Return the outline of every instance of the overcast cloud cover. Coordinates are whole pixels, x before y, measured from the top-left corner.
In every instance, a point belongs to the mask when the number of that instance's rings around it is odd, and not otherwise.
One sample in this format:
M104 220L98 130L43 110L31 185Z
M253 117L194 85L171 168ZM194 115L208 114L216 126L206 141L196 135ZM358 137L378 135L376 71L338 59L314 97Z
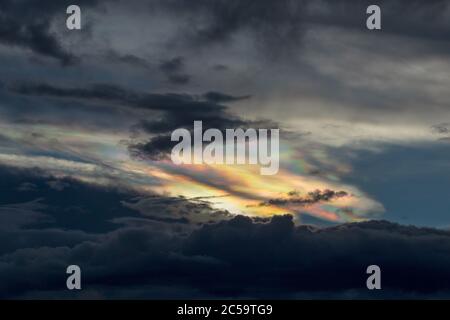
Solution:
M372 1L246 0L58 1L2 0L0 8L0 298L448 298L450 278L449 188L450 132L450 4L443 0L416 1L396 0L376 2L382 9L382 32L365 29L366 9ZM177 166L170 162L170 132L180 127L192 130L194 120L202 120L204 128L281 128L280 172L274 176L259 176L259 169L249 166ZM66 266L77 263L83 271L83 291L72 292L65 289ZM381 266L383 291L367 291L365 268L372 263ZM65 26L67 5L78 4L82 12L82 30L69 31Z

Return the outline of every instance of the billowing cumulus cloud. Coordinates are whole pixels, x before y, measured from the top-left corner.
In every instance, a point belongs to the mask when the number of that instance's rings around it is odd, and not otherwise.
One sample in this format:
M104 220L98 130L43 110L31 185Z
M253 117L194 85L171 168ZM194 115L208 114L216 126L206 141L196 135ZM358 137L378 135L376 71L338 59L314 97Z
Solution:
M188 227L183 221L161 221L147 218L169 208L183 214L184 209L193 214L192 208L170 205L177 202L181 203L188 200L170 198L162 199L154 198L149 203L139 202L140 216L131 217L127 211L128 204L118 211L109 229L99 232L61 229L62 220L56 221L57 210L46 218L53 217L52 221L38 228L38 215L28 224L20 224L20 228L3 232L0 259L1 280L0 291L2 297L85 297L86 292L95 293L96 297L159 298L170 282L170 295L180 297L226 298L247 297L257 298L278 297L291 298L309 296L342 298L379 297L376 293L368 294L365 290L365 267L371 264L378 264L383 270L383 295L399 297L424 296L438 296L449 290L445 280L450 277L445 266L448 262L445 253L448 249L450 234L446 231L402 226L384 221L346 224L335 227L319 228L308 226L295 226L290 215L262 220L239 216L219 222L203 224L199 227ZM83 273L83 293L65 291L65 266L78 263ZM24 204L22 209L13 213L18 217L27 217L30 211L43 209ZM88 188L88 195L105 196L109 191L99 189L95 191L88 186L76 185L79 189ZM90 214L78 213L79 226L93 222ZM86 207L97 215L100 208ZM158 206L156 202L169 204L169 206ZM2 208L0 215L8 214ZM24 281L23 273L30 276ZM58 199L49 197L50 202Z

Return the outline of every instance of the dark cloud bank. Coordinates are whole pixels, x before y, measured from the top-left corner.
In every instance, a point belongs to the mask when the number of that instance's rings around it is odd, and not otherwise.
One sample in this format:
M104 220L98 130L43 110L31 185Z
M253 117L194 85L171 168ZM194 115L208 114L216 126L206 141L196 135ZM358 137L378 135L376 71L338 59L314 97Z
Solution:
M56 179L29 172L2 168L2 188L8 191L0 197L0 298L46 297L51 298L191 298L200 297L317 298L357 298L448 297L450 290L450 231L403 226L385 221L375 221L347 224L325 228L302 225L295 226L291 216L277 216L270 219L252 219L242 216L220 220L214 219L214 210L210 209L212 221L198 226L189 220L164 220L152 218L161 216L166 209L169 217L170 204L184 199L162 198L156 202L169 205L145 207L150 211L155 210L160 212L138 212L122 205L124 201L133 201L137 195L132 192L93 187L65 179L58 182L65 188L54 188ZM78 264L82 269L84 289L78 293L65 290L65 268L71 264ZM366 266L378 264L382 270L382 291L376 292L365 290ZM91 202L92 197L103 201Z
M231 219L226 213L218 212L205 203L187 199L164 197L150 200L130 191L89 186L69 179L58 180L38 172L34 173L0 168L0 298L69 298L193 298L197 297L318 298L379 298L450 297L450 231L403 226L384 221L374 221L321 228L294 225L291 216L280 216L267 220L238 216ZM236 34L248 31L272 57L277 48L297 47L308 25L315 24L360 29L368 1L321 1L315 11L307 10L315 1L165 1L152 1L153 8L172 14L175 21L192 21L191 28L183 29L180 36L191 49L231 41ZM135 92L115 86L62 87L45 84L29 84L15 87L14 92L23 95L96 103L100 106L126 107L133 110L159 112L154 117L139 124L138 130L152 136L146 140L130 144L130 150L135 156L157 158L171 149L167 134L177 127L191 127L194 120L203 119L206 128L259 127L256 123L231 115L225 105L249 97L228 95L222 92L207 92L203 94L158 94ZM66 16L63 9L69 4L58 1L22 1L2 0L0 4L0 43L60 62L63 66L72 65L81 58L66 49L51 29L51 23ZM383 8L383 31L423 39L443 40L437 49L448 54L448 1L378 1ZM186 85L192 81L182 56L160 61L159 68L170 83ZM82 292L70 292L65 289L66 266L77 263L83 270ZM371 264L380 265L382 272L382 292L370 292L365 289L366 267ZM303 204L344 195L340 192L271 200L281 204ZM119 56L113 51L110 57L148 68L149 62L131 55ZM433 127L434 133L448 135L448 124ZM80 1L76 4L90 8L102 1ZM195 216L207 213L211 221L198 223Z
M55 17L65 18L65 10L63 10L73 3L65 0L61 1L44 0L40 1L26 1L4 0L0 2L0 43L12 47L19 47L30 51L38 55L44 56L58 61L63 65L70 65L74 63L79 59L62 46L58 37L51 29L51 23ZM93 0L79 0L76 5L86 8L91 8L99 3L99 1Z
M171 133L178 128L186 128L192 132L194 121L202 120L203 130L214 128L224 131L228 128L279 128L279 124L268 120L247 120L230 113L227 105L234 102L250 98L250 95L236 96L216 91L209 91L202 94L162 93L156 93L138 92L110 84L96 84L86 87L61 87L43 83L16 83L7 88L12 92L21 95L84 102L105 108L128 108L137 110L154 112L151 117L147 115L133 128L135 133L147 135L145 139L130 141L129 146L130 153L133 157L145 159L159 160L168 156L172 148L177 143L171 141Z

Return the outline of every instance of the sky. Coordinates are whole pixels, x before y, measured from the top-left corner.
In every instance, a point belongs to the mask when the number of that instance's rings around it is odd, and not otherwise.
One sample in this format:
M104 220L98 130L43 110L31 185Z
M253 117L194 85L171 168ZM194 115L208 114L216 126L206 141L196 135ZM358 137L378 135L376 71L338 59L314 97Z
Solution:
M450 4L446 1L378 0L382 13L382 30L366 29L366 8L374 1L288 0L224 0L76 1L81 8L82 30L66 29L67 1L4 0L0 2L0 244L0 298L10 298L386 298L448 297L450 227L450 110ZM170 159L172 131L180 127L190 130L198 119L205 128L280 128L280 169L276 175L261 175L258 165L175 165ZM365 266L379 263L386 283L382 292L368 292L365 286ZM83 290L77 292L65 290L65 267L77 263L83 271Z

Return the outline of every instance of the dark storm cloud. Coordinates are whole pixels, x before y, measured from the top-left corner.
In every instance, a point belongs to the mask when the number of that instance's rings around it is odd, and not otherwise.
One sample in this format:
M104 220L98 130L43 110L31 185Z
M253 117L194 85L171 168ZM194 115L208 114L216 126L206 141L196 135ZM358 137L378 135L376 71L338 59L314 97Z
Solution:
M169 74L168 77L167 77L170 82L174 84L187 84L190 80L191 77L189 75L185 74Z
M293 1L289 0L273 1L268 0L255 2L247 0L240 1L236 0L229 1L219 0L214 2L201 0L194 3L186 1L169 1L165 4L173 10L182 13L189 13L198 12L209 17L209 25L197 31L197 35L200 40L211 42L223 41L227 39L235 32L240 29L248 28L256 31L265 37L269 37L273 40L277 38L285 39L290 38L295 38L301 31L302 16L303 16L305 1Z
M298 48L302 42L302 36L308 28L315 24L337 26L362 30L365 24L367 6L374 3L370 1L344 1L280 0L276 1L270 0L255 1L249 0L198 0L194 2L183 0L154 0L144 7L149 17L162 11L170 19L183 27L178 30L178 39L189 43L190 48L226 43L239 33L243 33L255 40L256 44L263 44L263 51L271 56L286 53L291 48ZM65 25L66 9L71 1L22 1L4 0L0 5L0 42L8 46L15 46L27 49L39 55L50 57L58 60L65 64L73 63L78 58L61 44L60 37L68 35ZM444 0L418 1L393 0L380 0L377 4L381 6L383 11L383 31L417 38L441 40L446 42L450 33L448 2ZM181 55L162 62L160 66L169 81L180 84L188 84L191 76L184 72L184 59ZM106 8L115 7L118 2L80 0L76 3L87 12L100 4ZM144 66L147 62L131 53L122 55L115 52L116 57L126 63ZM128 19L133 20L133 10L144 10L138 0L127 3L130 9ZM51 30L51 24L56 22L62 25ZM441 49L448 51L448 46L440 46Z
M171 135L167 134L168 135L158 135L144 142L137 142L129 144L129 149L130 155L134 158L144 160L144 159L161 160L166 159L170 151L177 142L171 142Z
M53 1L49 0L37 1L29 0L23 1L5 0L0 2L0 43L9 46L15 46L28 49L39 55L45 56L59 60L64 65L72 64L76 61L76 57L63 47L60 42L57 35L50 30L51 24L53 19L58 16L64 18L59 20L63 22L59 29L63 31L65 27L66 8L72 3L69 1ZM77 5L87 8L97 5L98 1L81 0L77 1Z
M280 0L276 1L266 0L261 1L241 0L220 0L210 1L202 0L193 2L182 0L170 0L168 1L156 1L159 8L171 14L178 19L183 19L189 22L181 32L183 41L190 42L192 47L212 45L219 43L225 43L231 40L234 35L240 32L251 31L257 42L263 44L265 52L276 54L278 45L283 45L285 50L292 46L297 46L297 43L304 31L303 22L306 1Z
M392 298L444 295L450 290L450 260L447 253L450 249L450 232L441 230L400 225L383 221L344 224L335 227L321 228L309 226L295 226L291 216L256 219L240 216L231 219L218 212L195 228L195 215L200 216L209 211L208 198L154 197L137 197L127 191L120 193L113 189L93 187L66 179L62 180L67 186L61 190L54 190L46 183L56 178L43 176L31 171L1 168L3 197L0 208L0 225L7 226L0 234L0 297L5 298L36 297L42 294L53 298L64 297L68 294L65 288L66 266L77 263L82 269L84 290L96 291L103 297L154 298L161 297L161 288L172 286L171 296L186 298L194 296L208 298L254 297L258 298L281 297L305 297L309 296L343 298L352 292L357 299L364 292L366 298L377 294L366 292L366 266L373 264L381 266L383 293ZM314 197L330 199L332 192L316 192ZM32 190L16 191L25 182L34 186ZM68 213L67 209L75 206L84 209ZM289 193L289 197L300 197L296 191ZM70 297L77 297L78 293L70 292ZM3 203L6 199L14 204Z
M0 169L0 298L35 297L43 293L50 297L79 297L79 292L67 292L65 285L67 264L78 264L82 267L83 290L93 290L104 296L158 298L170 287L170 297L329 297L340 298L342 292L364 291L369 299L376 293L365 290L366 266L377 263L382 269L382 291L398 298L419 294L426 296L450 291L450 232L375 221L320 229L308 226L294 226L290 216L251 219L239 216L228 222L228 213L212 209L207 201L177 197L148 197L118 188L93 187L70 179L60 179L31 172L14 173ZM18 100L3 98L1 105L38 123L46 110L57 124L69 127L70 123L94 120L97 127L112 127L111 107L120 109L124 121L130 110L139 112L143 119L136 127L139 137L129 143L129 149L134 157L161 159L171 150L170 132L177 128L192 129L194 120L202 120L205 128L276 128L276 123L249 121L232 114L226 105L249 97L244 95L230 95L198 84L201 94L147 93L112 85L78 86L77 81L102 81L111 77L123 83L138 83L123 67L153 69L171 83L189 85L201 77L193 71L203 72L188 55L207 46L222 50L221 44L238 41L251 45L256 41L258 53L273 55L293 48L301 56L302 35L313 26L343 27L336 32L357 31L375 39L389 33L421 41L438 40L428 47L430 51L449 52L448 41L450 35L448 1L381 0L383 33L369 33L365 28L365 10L370 1L209 0L189 1L152 1L172 15L174 25L179 26L176 33L186 46L179 51L170 49L163 60L148 61L135 52L128 52L120 38L105 38L119 49L106 58L108 70L79 68L68 74L59 73L52 69L23 70L19 65L6 65L5 69L18 69L13 79L24 76L56 83L64 78L71 87L34 83L16 85L8 93ZM445 198L441 175L447 168L446 156L439 153L427 158L443 162L404 168L414 158L404 149L384 162L378 159L352 175L369 181L382 179L378 189L390 193L402 214L412 211L424 221L441 225L445 218L445 208L437 207L422 213L420 209L436 202L436 192ZM19 1L3 0L0 4L0 44L24 49L37 55L51 58L65 65L75 62L79 57L61 44L59 32L64 32L65 2L51 0L37 1ZM279 86L294 82L302 83L305 94L316 94L333 102L340 101L347 107L358 101L358 115L365 104L378 114L388 110L386 104L400 108L413 101L428 102L413 95L415 80L411 81L412 91L355 88L346 86L343 72L338 72L336 79L320 74L309 76L311 69L299 70L292 67L292 72L305 75L301 80L279 77ZM284 198L268 200L278 205L306 205L346 195L345 191L326 190L303 196L294 192ZM229 54L225 59L218 57L203 66L206 71L216 71L214 76L229 76L255 58L251 55L237 58ZM402 44L400 49L388 42L362 48L360 53L382 52L383 57L414 57L424 54ZM269 81L272 61L257 60L257 68L268 71L255 81L267 82L267 94L275 92L277 83ZM415 194L421 203L398 202L400 189L405 199L411 199L411 172L427 171L414 179L422 186ZM80 109L83 104L100 106L106 112L100 116L90 111L75 119L66 107ZM226 191L230 183L216 175L193 177ZM325 50L326 42L321 53L332 59L331 65L353 70L360 69L334 58L336 52ZM445 140L450 131L447 123L433 126L432 131ZM109 51L96 51L101 39L92 39L84 49L90 55ZM405 171L406 180L398 182L388 174ZM43 107L51 99L60 111L49 111ZM0 135L3 146L14 146L18 143ZM5 77L0 83L1 92L11 89ZM54 19L61 19L62 25L52 34ZM96 1L76 1L83 9ZM41 114L25 114L24 104ZM439 171L430 184L427 179L433 171ZM416 160L425 158L421 149L416 152ZM409 81L392 76L395 82L402 84ZM123 18L132 25L134 16ZM354 213L349 209L342 209L347 216ZM317 91L307 84L317 82ZM192 232L198 221L203 226ZM117 3L102 1L107 7ZM428 185L438 186L430 193ZM206 52L197 59L204 59L210 52ZM338 116L339 110L333 109L332 115ZM384 61L379 55L373 61ZM385 171L397 164L396 170Z
M51 180L47 182L47 185L51 188L57 191L62 191L66 188L70 186L68 183L60 180Z
M185 62L183 57L176 57L171 59L162 61L160 64L160 70L164 72L166 76L169 81L175 84L187 84L190 80L190 76L185 73Z
M229 211L223 210L213 209L210 202L208 201L209 197L204 197L186 198L181 196L177 197L161 196L154 196L152 197L143 197L127 202L122 200L122 204L127 208L135 210L144 216L157 221L172 223L184 223L199 224L215 222L226 219L228 219L232 216Z
M184 58L182 57L176 57L171 59L162 61L160 65L160 69L168 73L176 73L180 72L184 70Z
M131 237L127 242L132 245L141 235L147 237L151 235L157 238L161 235L161 249L167 253L164 248L170 248L171 234L176 234L185 230L181 226L191 223L187 218L197 214L207 215L208 210L214 213L207 203L206 198L195 198L191 199L155 197L152 205L148 203L134 200L138 194L125 190L120 192L111 188L95 187L68 179L58 180L66 186L62 189L56 190L47 183L58 181L54 178L34 170L20 170L7 167L0 167L2 179L0 184L3 191L0 203L0 269L13 267L14 271L8 275L0 276L0 297L11 297L22 292L28 286L35 287L50 286L59 289L52 277L52 273L62 267L68 257L59 259L80 245L84 248L75 256L93 253L97 257L101 253L95 249L99 245L108 251L106 238L117 238L124 240ZM9 257L16 256L29 257L35 253L42 258L49 256L48 262L42 261L26 267L17 265ZM30 276L30 272L42 273L45 277L23 282L23 274ZM155 249L156 256L148 255L144 261L158 260L159 249ZM33 190L26 189L15 191L26 182L34 186ZM37 197L43 197L32 201L25 200ZM122 243L124 250L128 250L126 243ZM121 201L131 201L124 206ZM11 281L3 282L9 275ZM141 244L148 249L153 250L142 242ZM83 209L77 210L68 210L75 207ZM217 219L213 213L210 219ZM169 247L163 242L167 240ZM180 219L169 218L178 216ZM181 225L174 228L174 224ZM8 204L12 201L17 204ZM141 228L132 228L137 225Z
M147 110L159 111L160 115L153 116L151 120L144 120L134 129L153 135L150 139L144 142L132 142L129 148L132 155L138 158L144 158L159 159L164 158L174 145L170 138L170 134L174 129L181 128L192 129L194 121L202 119L204 129L213 128L223 130L227 128L248 127L262 127L269 128L268 125L277 125L269 121L248 121L231 114L227 111L228 107L221 103L230 103L249 98L249 96L235 96L215 91L211 91L201 95L169 93L165 94L137 92L113 85L101 84L83 88L69 88L59 87L43 83L20 83L10 86L10 90L15 93L28 96L39 96L62 99L73 99L102 105L109 109L112 103L115 107L125 108L129 107Z
M381 266L383 292L397 298L413 293L425 295L431 295L450 290L450 260L447 253L450 248L450 232L403 226L382 221L348 224L321 229L304 226L294 226L291 216L275 216L268 222L257 222L247 217L238 216L231 220L204 226L189 234L156 224L136 223L118 229L95 237L73 233L71 242L78 238L78 243L67 246L28 247L0 256L0 294L4 297L33 297L34 292L50 291L52 297L58 297L65 294L65 268L70 264L79 264L83 273L83 288L100 292L106 297L126 295L133 288L143 288L137 297L154 298L160 296L158 291L145 289L171 285L175 296L190 297L193 292L197 292L197 296L222 298L239 297L294 297L298 295L318 295L325 297L345 298L349 296L345 292L365 291L367 266L373 264ZM22 276L27 273L27 282ZM58 239L63 243L69 240Z
M0 187L3 191L0 200L0 204L3 214L0 218L6 226L6 221L30 221L29 228L49 228L76 229L88 232L104 232L112 229L116 226L108 220L126 215L131 217L140 215L133 210L128 210L119 202L131 199L139 195L127 189L100 187L84 184L69 178L56 178L38 169L18 169L0 165L0 173L2 177ZM96 201L91 201L94 193Z
M22 182L17 189L19 191L28 192L37 190L37 186L35 184L28 182Z
M429 292L449 289L447 283L450 276L449 268L450 260L446 253L450 245L450 232L402 226L383 221L375 221L343 225L336 227L314 230L300 226L294 227L291 216L273 217L269 224L254 224L249 218L238 217L230 221L211 226L206 226L194 233L186 242L184 252L197 255L210 256L220 261L226 261L229 267L228 276L219 277L218 284L246 279L247 285L262 294L269 292L273 295L278 289L285 293L306 290L339 290L365 288L365 268L371 264L379 264L383 273L383 290L391 290ZM237 289L230 286L229 293Z
M229 70L229 67L225 65L221 64L217 64L212 67L213 70L221 72Z
M194 121L201 120L203 131L211 128L220 129L224 135L225 129L232 129L241 128L245 130L249 128L280 128L277 123L270 121L252 121L243 119L224 112L215 113L200 114L193 112L188 112L184 113L170 113L158 120L150 121L142 121L140 127L147 133L156 135L149 140L142 142L130 143L129 150L132 156L138 158L148 158L154 160L160 160L169 156L171 149L179 142L175 141L171 141L171 132L176 129L181 128L185 128L193 133L193 129Z
M145 59L141 57L137 56L133 54L125 54L121 55L111 50L106 53L106 58L110 60L114 63L115 62L117 62L129 65L138 68L150 69L151 68L151 64Z
M215 73L212 79L224 77L219 84L229 88L229 84L236 83L233 71L240 72L239 63L254 59L258 69L273 71L274 61L260 58L253 50L253 44L263 44L265 48L255 47L259 53L272 55L274 50L283 52L295 47L295 61L302 57L302 36L305 30L326 26L344 27L335 31L337 35L342 32L343 36L358 31L358 39L374 39L375 50L367 50L367 43L355 49L356 53L373 52L396 59L407 57L412 58L429 54L429 50L448 52L446 45L449 33L448 4L444 1L381 1L383 24L383 33L369 33L365 28L366 8L369 1L256 1L197 1L193 4L180 0L170 1L153 1L150 6L131 1L123 12L124 18L131 26L140 22L132 17L134 10L149 16L165 12L162 16L168 24L178 26L175 37L169 36L160 42L158 36L148 35L163 45L151 50L147 48L139 53L134 49L121 48L121 41L112 34L106 36L114 46L106 45L96 37L89 39L81 53L87 62L95 55L109 56L106 61L124 72L115 73L114 81L131 83L135 82L144 83L148 78L136 80L134 72L141 67L146 75L152 71L151 80L160 83L184 84L192 85L191 78L196 80L195 86L209 90L202 85L204 71L197 59L214 58L220 42L228 46L228 41L246 41L252 49L243 50L244 55L236 58L231 54L209 62L205 69L217 66L230 72ZM292 56L280 61L292 66L292 73L298 73L299 80L288 78L290 83L300 83L296 91L300 96L307 95L316 96L327 105L342 105L342 112L338 112L336 117L345 117L357 108L366 112L360 112L362 118L370 116L372 111L383 109L378 115L399 112L407 106L412 108L430 103L444 105L437 95L428 94L428 88L406 78L395 83L403 85L400 90L390 90L377 86L365 86L366 81L361 81L359 87L349 86L354 76L344 62L339 61L339 52L334 55L318 48L321 52L313 66L307 65L294 65ZM245 90L258 98L274 93L281 99L293 99L282 82L267 86L264 80L254 79ZM45 24L47 15L56 15L64 21L64 5L45 0L40 6L31 3L31 9L35 7ZM392 48L392 43L386 43L387 33L407 35L403 49L387 50L384 46ZM14 3L7 1L4 5L7 18L17 15L30 1ZM98 1L93 3L112 10L104 15L109 23L115 20L113 8L121 2L108 2ZM203 97L205 102L229 103L233 101L214 94ZM442 40L418 50L412 45L428 39ZM325 64L340 66L347 71L338 70L337 74L322 74L324 70L335 70ZM75 88L66 88L59 92L48 93L64 96L74 94ZM103 81L107 75L101 72L93 72L88 78ZM14 23L23 25L27 31L26 21L35 21L26 14ZM67 82L73 85L81 71L67 78ZM80 6L90 13L93 7L81 1ZM250 113L257 113L257 106L251 106ZM55 41L66 34L52 35ZM356 59L363 69L365 60ZM122 103L123 99L118 98L108 101ZM315 108L314 113L321 115L321 108ZM110 90L120 92L120 88L112 86ZM78 53L74 46L69 55ZM293 109L279 114L293 114ZM201 46L211 46L212 52ZM219 87L220 91L235 91ZM167 104L160 109L171 109ZM188 41L188 47L179 43ZM322 64L323 70L315 70ZM48 118L56 116L48 112ZM151 142L147 149L153 150ZM106 23L101 18L97 23ZM188 21L194 22L185 28ZM271 74L262 74L262 79ZM172 30L168 27L168 33L172 34ZM398 71L394 67L390 72ZM150 56L155 61L147 60ZM63 51L61 44L56 42ZM408 113L413 117L415 113Z
M233 96L219 92L211 91L204 94L203 97L208 100L212 102L219 103L225 103L243 100L250 98L250 95L242 96Z
M317 190L310 192L305 196L301 196L298 192L294 191L288 193L289 197L285 198L278 198L270 199L266 201L259 204L259 206L271 206L273 205L278 206L282 206L297 205L306 206L321 202L326 202L331 200L337 198L343 197L348 195L348 193L344 191L336 191L327 189L322 191L321 190Z
M143 194L118 185L107 187L89 185L70 178L57 178L39 170L17 169L0 165L0 173L2 177L0 188L4 190L0 199L0 220L4 221L0 229L19 229L25 226L29 228L56 228L75 229L90 233L105 232L115 229L119 220L124 218L131 219L144 218L148 221L158 221L174 223L195 224L226 219L230 216L229 212L212 208L208 197L199 197L191 198L151 195L147 193ZM94 193L95 201L91 200Z
M19 203L7 204L0 205L0 218L2 222L0 226L1 231L18 229L22 227L27 225L31 225L42 219L45 219L45 215L41 213L44 208L45 210L45 205L40 201L43 199L36 199L31 201L23 203Z
M62 48L58 41L49 33L49 23L47 22L36 23L28 25L24 25L22 24L7 18L4 15L0 17L0 41L4 44L28 48L39 54L51 57L60 60L65 65L71 64L75 61L75 57L71 54Z
M292 48L299 48L302 44L302 36L312 25L335 26L357 30L366 31L365 24L367 16L366 9L374 1L364 0L339 1L327 0L323 1L305 0L298 1L292 0L264 0L260 1L242 0L202 0L193 2L183 0L155 1L158 8L171 14L179 21L185 20L190 22L180 32L184 41L190 41L192 47L211 45L230 41L240 32L248 34L259 44L263 44L263 52L271 56L282 55ZM449 15L448 11L449 3L445 0L417 1L399 0L381 0L376 3L382 8L383 32L403 35L416 38L441 40L447 42L450 31ZM440 48L448 51L448 46Z
M201 113L186 109L186 112L166 112L165 115L158 119L150 121L146 120L142 121L139 127L145 132L151 134L157 134L149 140L144 142L132 143L129 148L132 155L139 158L161 159L167 157L173 147L178 142L170 140L172 131L178 128L184 128L190 131L193 130L194 121L202 120L203 131L211 128L215 128L223 131L227 128L239 128L256 127L255 125L263 126L263 123L257 122L247 121L223 111L203 113ZM217 104L209 102L213 105Z
M170 93L166 94L136 92L132 90L128 90L116 85L108 84L99 84L80 88L76 87L68 88L55 86L43 83L22 83L11 86L11 90L19 94L34 96L45 96L55 98L76 99L85 100L93 102L106 103L109 107L111 103L125 107L131 107L177 113L189 112L193 113L197 112L199 113L220 112L227 108L224 106L208 102L195 95Z

